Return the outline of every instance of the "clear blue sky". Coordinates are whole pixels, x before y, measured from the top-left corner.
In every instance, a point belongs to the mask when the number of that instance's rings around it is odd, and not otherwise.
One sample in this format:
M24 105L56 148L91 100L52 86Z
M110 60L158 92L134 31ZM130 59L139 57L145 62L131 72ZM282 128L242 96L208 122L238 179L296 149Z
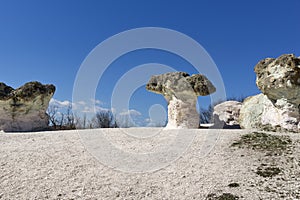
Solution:
M142 27L162 27L172 29L186 34L202 45L214 60L223 78L226 89L227 96L249 96L259 92L255 84L255 75L253 68L258 61L267 57L276 57L285 53L293 53L300 57L300 17L299 12L300 0L269 0L236 1L230 0L225 1L207 0L181 1L174 0L166 1L159 0L143 1L117 1L91 0L87 1L55 0L32 1L0 0L0 65L1 69L0 80L14 87L18 87L28 81L37 80L43 83L53 83L57 88L54 98L61 101L72 99L73 84L78 70L81 64L90 51L107 38L125 30ZM117 66L126 66L127 70L139 64L154 62L171 65L179 70L193 73L185 62L164 52L149 50L130 54L121 58L114 63L117 67L113 67L107 73L109 78L102 80L97 91L97 98L103 102L102 107L109 107L112 84L109 80L116 81L122 71ZM133 97L132 108L144 112L152 104L164 102L162 98L155 94L143 98L145 90L141 88ZM107 83L107 87L102 86Z

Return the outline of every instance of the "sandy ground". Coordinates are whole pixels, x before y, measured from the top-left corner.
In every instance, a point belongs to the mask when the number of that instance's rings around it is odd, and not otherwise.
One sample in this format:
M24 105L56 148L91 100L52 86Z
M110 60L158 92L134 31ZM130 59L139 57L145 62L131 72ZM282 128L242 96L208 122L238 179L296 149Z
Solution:
M235 195L240 199L300 199L300 155L299 134L288 134L293 140L293 150L288 155L276 156L267 156L261 152L245 148L230 147L240 136L250 132L243 130L176 130L161 131L157 129L131 128L133 129L108 129L28 133L0 133L0 199L216 199L223 194L228 193ZM256 173L258 166L279 166L282 170L277 176L264 178ZM109 152L107 144L102 144L98 137L99 135L119 150L128 153L124 156L115 151ZM186 137L191 139L190 135L194 134L191 141L185 141L178 134L191 134ZM166 146L180 150L165 154ZM138 155L149 156L149 163L144 158L134 157ZM239 187L230 187L233 182ZM88 139L96 142L90 144ZM144 137L137 137L139 133ZM162 155L165 155L167 159L163 159ZM104 155L96 155L100 152ZM164 166L167 162L170 165Z

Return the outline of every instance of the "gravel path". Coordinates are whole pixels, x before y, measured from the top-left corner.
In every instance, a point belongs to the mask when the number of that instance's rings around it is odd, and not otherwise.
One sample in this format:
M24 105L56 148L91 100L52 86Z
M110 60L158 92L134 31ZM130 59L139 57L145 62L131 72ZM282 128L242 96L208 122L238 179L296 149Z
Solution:
M84 135L92 135L101 134L118 148L131 154L163 150L165 145L174 143L178 132L173 130L161 131L159 135L149 137L145 134L144 138L137 138L124 134L124 132L134 134L156 132L160 129L140 128L130 129L108 129L30 133L0 133L0 199L221 199L226 196L234 198L254 200L259 199L300 199L300 134L287 134L293 142L287 153L280 155L268 155L264 152L249 148L231 147L241 136L250 132L243 130L179 130L180 133L195 135L188 149L182 153L180 157L167 166L153 172L139 173L120 171L118 167L108 166L96 157L92 155L93 151L83 140ZM280 168L279 174L269 177L263 177L256 173L261 168ZM208 144L212 148L205 157L203 151L204 143ZM212 138L213 142L207 142L207 136L217 134L218 138ZM272 133L272 135L283 135L278 133ZM117 159L123 159L115 155Z

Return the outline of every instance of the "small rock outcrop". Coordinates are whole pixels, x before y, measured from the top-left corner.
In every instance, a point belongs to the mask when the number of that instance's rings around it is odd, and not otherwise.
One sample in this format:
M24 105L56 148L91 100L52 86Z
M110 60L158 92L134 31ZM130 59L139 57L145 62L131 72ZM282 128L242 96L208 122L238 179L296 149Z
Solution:
M300 128L300 59L291 54L285 54L276 59L268 58L261 61L255 66L255 71L257 75L256 83L258 87L263 93L246 99L241 108L239 122L241 127L248 129L254 128L263 130L274 131L284 131L299 132Z
M184 72L173 72L160 75L152 76L147 85L146 84L146 89L152 92L160 94L164 96L168 103L168 121L167 128L199 128L199 115L196 109L197 96L205 96L213 93L217 90L210 81L203 75L199 74L195 74L191 76Z
M46 113L48 106L49 102L55 91L55 85L44 85L38 82L30 82L17 89L13 89L13 88L3 83L0 83L0 129L7 132L26 131L39 131L44 130L48 128L49 119Z
M235 101L226 101L224 102L219 104L214 107L213 115L214 119L214 124L213 128L240 128L239 123L240 107L241 109L242 104L241 102Z

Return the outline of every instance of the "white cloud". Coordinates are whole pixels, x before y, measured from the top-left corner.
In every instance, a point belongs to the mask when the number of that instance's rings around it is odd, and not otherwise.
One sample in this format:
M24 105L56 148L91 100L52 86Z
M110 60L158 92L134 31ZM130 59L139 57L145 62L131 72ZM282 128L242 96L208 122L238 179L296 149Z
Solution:
M90 107L86 106L85 105L82 109L78 110L78 108L75 110L85 113L90 113L94 112L94 109Z
M121 116L131 115L134 116L141 116L142 114L138 111L133 109L129 109L131 110L121 112L121 113L118 114Z
M148 127L165 127L166 125L166 121L164 120L160 120L162 119L155 120L148 118L146 118L145 121L145 126Z
M117 110L113 108L110 109L108 108L101 107L102 104L103 106L103 102L99 100L90 100L89 102L81 101L77 102L73 102L73 103L67 100L62 101L55 99L51 99L49 105L52 106L56 106L58 110L56 110L60 113L65 113L69 106L70 105L72 105L72 110L75 115L81 117L86 115L87 119L92 119L95 115L96 112L105 111L112 111L120 127L129 127L136 126L140 127L145 126L157 126L158 122L154 122L153 120L149 119L145 119L140 111L134 109L124 110L121 112L117 112Z
M69 106L70 104L71 106L71 102L66 100L64 101L60 101L56 99L52 98L49 103L49 106L55 106L59 108L64 108Z
M96 99L92 99L90 100L91 102L92 103L96 105L102 105L103 104L102 101Z
M116 117L117 123L119 127L137 127L144 126L144 120L142 114L138 111L134 109L130 109L130 110L119 112L121 113L114 113Z
M81 105L86 105L86 102L82 101L79 101L78 104Z
M63 110L68 108L70 104L72 107L73 112L76 112L76 114L94 114L95 112L104 111L111 111L115 114L121 116L126 116L135 117L143 115L138 111L134 109L126 110L128 111L123 111L119 113L116 113L116 110L112 108L112 109L101 107L101 105L103 105L102 101L98 100L92 99L88 102L83 101L75 102L71 102L67 100L62 101L52 98L50 101L49 106L56 106L59 110Z
M75 112L79 114L83 113L87 114L89 113L93 114L95 110L96 112L109 109L103 108L100 106L99 105L103 103L99 100L90 100L90 102L81 101L77 102L71 102L67 100L62 101L52 98L49 103L49 106L54 106L61 110L67 109L71 104L73 112Z

